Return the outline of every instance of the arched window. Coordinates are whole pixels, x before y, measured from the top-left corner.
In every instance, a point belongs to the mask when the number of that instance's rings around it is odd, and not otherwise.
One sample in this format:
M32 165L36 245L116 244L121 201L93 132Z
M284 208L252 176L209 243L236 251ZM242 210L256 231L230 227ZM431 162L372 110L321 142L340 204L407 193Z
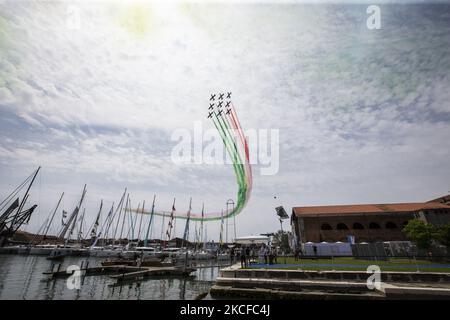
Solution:
M389 222L386 223L385 227L388 229L397 229L397 225L394 223L389 221Z
M353 225L353 229L357 229L359 230L364 229L364 227L361 223L355 222Z
M337 226L337 230L348 230L348 228L346 224L342 223L338 223Z
M369 224L369 229L381 229L380 225L378 223L372 222Z
M332 230L332 227L327 223L323 223L321 226L321 230Z

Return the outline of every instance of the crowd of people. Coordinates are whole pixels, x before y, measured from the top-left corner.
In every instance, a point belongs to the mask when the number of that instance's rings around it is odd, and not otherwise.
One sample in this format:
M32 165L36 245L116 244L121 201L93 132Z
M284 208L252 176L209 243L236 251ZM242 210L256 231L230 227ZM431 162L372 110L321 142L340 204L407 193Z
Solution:
M270 247L264 244L259 248L259 249L253 246L243 246L236 252L240 259L242 268L248 267L251 262L255 262L258 260L259 263L266 264L276 264L278 255L277 251L274 247Z

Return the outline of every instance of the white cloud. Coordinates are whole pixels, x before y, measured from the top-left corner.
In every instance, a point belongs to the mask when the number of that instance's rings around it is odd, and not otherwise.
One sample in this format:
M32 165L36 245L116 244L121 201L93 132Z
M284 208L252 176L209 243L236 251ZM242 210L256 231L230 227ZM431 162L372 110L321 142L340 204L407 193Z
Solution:
M365 10L359 11L357 7L342 8L334 12L331 7L311 6L259 6L178 4L173 5L74 2L80 9L80 30L67 29L67 3L7 2L0 4L7 42L0 42L0 108L3 139L0 143L2 172L10 168L20 174L42 164L45 178L61 189L64 184L77 191L86 181L96 189L91 211L99 204L95 196L116 200L125 184L133 188L134 199L150 197L154 191L160 194L160 203L169 209L172 194L176 194L181 203L187 203L189 195L205 199L214 212L223 207L225 200L236 193L232 168L212 166L175 166L170 161L172 130L180 128L192 129L194 120L205 119L209 92L220 90L232 90L236 107L244 128L280 128L280 173L273 177L255 176L254 193L245 212L239 217L240 233L266 231L267 221L273 221L273 193L285 200L285 206L349 202L425 200L445 192L450 174L445 161L449 158L448 94L450 59L449 48L443 44L449 33L442 21L445 11L433 19L409 7L407 22L403 18L404 11L394 7L382 7L384 29L374 32L365 29ZM204 127L212 127L212 123L204 122Z

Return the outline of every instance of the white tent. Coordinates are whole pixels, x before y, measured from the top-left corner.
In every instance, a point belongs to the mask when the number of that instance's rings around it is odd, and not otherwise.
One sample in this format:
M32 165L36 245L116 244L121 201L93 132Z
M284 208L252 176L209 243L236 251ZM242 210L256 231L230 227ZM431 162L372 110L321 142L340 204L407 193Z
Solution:
M309 256L315 256L313 255L322 256L352 256L352 252L350 243L345 243L341 242L331 243L326 242L316 243L308 242L303 244L303 254ZM316 247L316 254L314 251L314 247Z
M253 244L268 244L270 240L269 237L265 236L252 236L254 235L250 236L240 237L236 238L234 242L237 244L242 244L246 245Z

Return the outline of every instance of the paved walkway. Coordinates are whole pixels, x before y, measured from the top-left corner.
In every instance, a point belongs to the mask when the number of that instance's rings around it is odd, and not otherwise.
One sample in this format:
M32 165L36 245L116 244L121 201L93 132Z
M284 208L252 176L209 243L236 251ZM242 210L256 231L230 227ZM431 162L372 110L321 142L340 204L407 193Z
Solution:
M352 268L365 268L371 265L377 265L376 260L371 264L333 264L329 263L329 264L322 263L318 264L273 264L271 265L267 264L253 263L248 266L254 268L289 268L296 267L300 268L305 267L329 267ZM450 271L450 264L432 264L420 265L410 264L400 265L402 264L390 265L385 264L380 266L381 268L385 267L394 268L406 268L414 270L419 269L430 269L434 268L447 269Z

